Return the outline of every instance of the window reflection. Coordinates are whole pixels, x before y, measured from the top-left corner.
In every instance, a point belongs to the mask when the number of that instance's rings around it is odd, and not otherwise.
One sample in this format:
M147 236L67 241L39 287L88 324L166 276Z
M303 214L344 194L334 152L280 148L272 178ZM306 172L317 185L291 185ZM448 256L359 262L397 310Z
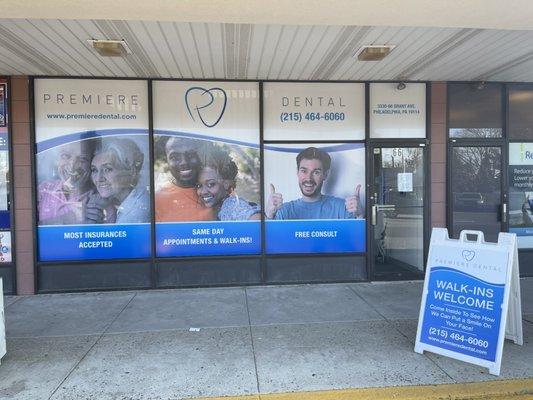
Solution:
M501 149L496 147L455 147L452 154L452 184L453 236L457 238L461 230L466 229L480 230L484 232L486 241L497 241L497 237L501 228L499 220L501 197L500 189L501 185Z
M473 82L475 83L457 84L449 84L449 136L453 138L479 138L502 137L503 130L502 115L502 95L503 85L495 83L490 84Z
M533 143L509 143L509 167L508 171L509 193L509 228L510 232L516 233L518 237L518 248L533 248Z
M533 89L514 89L509 91L509 136L514 139L522 139L531 140L533 137L533 114L531 111L533 108Z

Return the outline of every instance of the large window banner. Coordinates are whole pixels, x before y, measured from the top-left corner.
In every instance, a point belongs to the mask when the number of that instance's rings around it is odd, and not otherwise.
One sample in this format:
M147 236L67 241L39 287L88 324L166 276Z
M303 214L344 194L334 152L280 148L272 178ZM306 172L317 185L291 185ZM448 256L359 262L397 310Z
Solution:
M509 150L509 231L518 235L518 248L533 248L533 143L509 143Z
M154 140L155 162L154 174L155 194L156 252L157 257L250 254L261 253L260 163L259 140L259 86L255 82L153 81Z
M9 158L8 107L8 103L7 80L0 78L0 262L12 262L11 241L11 225L9 203L9 178L10 174L9 165L10 165Z
M265 82L263 86L264 108L264 140L273 141L293 141L334 140L349 141L365 139L365 85L361 83L287 83Z
M273 144L265 145L264 153L266 237L266 251L271 254L282 253L311 253L366 252L364 189L365 179L365 149L363 143L327 144L299 143L301 144Z
M145 258L151 256L151 230L150 179L148 87L146 81L137 80L71 79L35 79L35 118L37 197L38 251L40 261L112 259Z
M7 82L3 79L0 78L0 128L3 128L7 126Z
M370 83L369 105L370 127L370 138L390 138L394 139L413 138L426 138L426 83Z

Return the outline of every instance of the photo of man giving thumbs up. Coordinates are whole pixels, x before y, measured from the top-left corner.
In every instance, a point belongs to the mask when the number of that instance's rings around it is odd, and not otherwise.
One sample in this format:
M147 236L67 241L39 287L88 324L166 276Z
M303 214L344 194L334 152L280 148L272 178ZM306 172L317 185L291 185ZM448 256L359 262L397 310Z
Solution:
M267 190L269 190L265 212L267 219L284 220L294 220L303 219L307 220L328 219L351 219L364 217L364 212L360 198L361 184L355 184L353 195L343 198L327 195L322 193L323 186L331 171L331 158L328 153L315 147L308 147L298 153L296 160L298 185L301 193L301 198L284 203L282 194L277 192L274 185L270 183Z

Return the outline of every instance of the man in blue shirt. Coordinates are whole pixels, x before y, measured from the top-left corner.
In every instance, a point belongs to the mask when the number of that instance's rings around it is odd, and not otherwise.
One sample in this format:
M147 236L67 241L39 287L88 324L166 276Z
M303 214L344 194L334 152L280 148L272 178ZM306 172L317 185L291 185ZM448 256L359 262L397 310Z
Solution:
M266 213L266 218L279 220L292 219L349 219L363 216L359 197L361 185L357 185L355 195L344 199L322 194L322 186L329 173L331 162L329 154L314 147L309 147L299 153L297 157L297 173L298 183L302 194L301 198L284 204L282 194L276 192L274 186L270 183L270 194L267 202Z

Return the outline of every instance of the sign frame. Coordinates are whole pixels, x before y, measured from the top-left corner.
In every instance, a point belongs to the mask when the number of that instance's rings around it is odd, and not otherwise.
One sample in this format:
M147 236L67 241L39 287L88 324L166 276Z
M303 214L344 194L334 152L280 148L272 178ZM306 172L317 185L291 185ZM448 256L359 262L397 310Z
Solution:
M521 307L519 273L517 240L515 234L509 233L499 233L497 244L485 242L483 233L479 231L465 230L460 233L460 238L456 240L449 238L447 228L433 228L430 245L420 309L414 351L420 354L427 351L488 368L490 373L494 375L500 375L504 338L512 340L515 344L523 345L523 337L521 315ZM424 320L429 292L428 287L430 283L432 268L430 264L435 245L443 245L451 248L464 247L478 251L489 249L507 253L507 262L505 268L505 279L501 309L501 317L497 332L497 341L494 361L476 357L434 345L427 344L421 341L422 331L424 324ZM477 236L477 241L472 241L467 239L467 235ZM501 306L497 302L496 307Z

